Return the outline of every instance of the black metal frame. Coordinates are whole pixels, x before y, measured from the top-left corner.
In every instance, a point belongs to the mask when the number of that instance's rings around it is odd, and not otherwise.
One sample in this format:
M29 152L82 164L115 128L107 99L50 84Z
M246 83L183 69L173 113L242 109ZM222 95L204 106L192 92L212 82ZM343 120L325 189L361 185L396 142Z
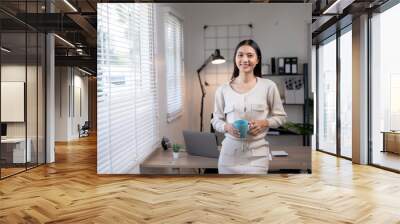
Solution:
M24 22L25 31L21 32L25 34L25 72L24 95L24 103L25 137L25 169L11 174L6 176L2 176L1 167L0 168L0 181L7 178L37 167L47 163L47 101L47 38L47 33L40 32L40 31L36 29L25 23ZM28 127L27 122L28 118L27 107L27 98L28 94L27 92L28 70L27 66L28 64L28 35L30 29L36 33L36 97L37 101L36 116L36 141L37 145L36 150L36 162L31 164L33 166L28 166L28 154L26 153L28 145ZM39 163L39 106L38 108L39 100L39 68L38 70L39 62L39 32L44 34L43 39L44 49L42 57L43 57L44 61L43 77L42 81L44 84L44 96L43 103L44 115L43 119L44 125L44 134L43 138L44 142L43 149L44 155L42 155L44 160L43 163ZM37 12L39 8L39 0L36 0L37 5L36 6ZM3 32L0 32L0 46L1 44L1 38ZM2 58L0 53L0 68L1 66ZM27 11L27 4L25 4L25 11ZM1 68L0 70L0 82L1 80ZM1 143L0 145L0 157L1 155ZM25 13L25 20L27 16ZM27 3L27 0L24 1ZM47 0L45 1L47 4ZM46 9L47 12L47 6Z
M340 158L341 154L341 106L340 108L341 102L341 87L340 89L341 81L341 70L340 59L341 61L340 54L340 48L341 42L340 40L341 32L340 28L337 22L336 37L336 153Z
M304 90L305 94L304 95L303 114L303 124L310 124L309 97L309 70L308 63L304 63L306 64L303 64L303 76ZM308 135L303 135L303 146L310 146L310 137L312 136Z
M368 122L367 127L368 152L367 159L367 163L372 165L373 158L372 139L372 115L371 111L372 111L371 95L372 91L371 78L372 64L371 66L372 47L372 43L371 38L372 40L371 24L372 14L370 11L368 14L368 20L367 41L368 46L367 61L368 65L367 74L367 82L368 86L367 93L368 91L367 102L367 106L368 110L367 115Z

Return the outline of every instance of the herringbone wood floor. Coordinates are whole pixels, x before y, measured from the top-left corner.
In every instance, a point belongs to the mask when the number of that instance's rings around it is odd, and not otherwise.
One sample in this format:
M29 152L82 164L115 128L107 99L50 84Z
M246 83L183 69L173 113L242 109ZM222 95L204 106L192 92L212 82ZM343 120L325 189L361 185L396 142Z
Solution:
M92 137L65 144L57 144L56 163L40 167L7 179L0 181L0 223L172 223L374 223L400 223L400 175L368 166L351 165L351 162L318 152L313 152L313 174L223 177L219 176L196 177L128 176L97 176L96 171L96 139Z

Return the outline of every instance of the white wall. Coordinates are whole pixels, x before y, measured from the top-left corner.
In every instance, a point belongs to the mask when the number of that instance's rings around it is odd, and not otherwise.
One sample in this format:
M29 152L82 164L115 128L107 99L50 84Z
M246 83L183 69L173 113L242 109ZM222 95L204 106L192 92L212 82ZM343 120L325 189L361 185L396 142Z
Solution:
M43 112L44 106L44 84L42 70L43 69L39 66L26 65L23 61L23 64L19 63L4 63L1 67L1 81L8 82L24 82L26 86L26 105L22 109L25 114L26 111L26 121L20 122L7 122L7 137L11 138L16 137L18 138L27 136L30 141L33 161L36 162L37 150L39 154L39 162L42 163L44 162L44 138L44 116ZM10 108L1 108L1 110L10 110ZM3 98L8 96L2 96ZM11 111L6 111L10 113Z
M79 138L78 128L78 124L83 125L88 119L88 78L81 72L75 68L69 67L56 67L55 76L55 84L56 88L55 95L55 141L67 141ZM80 113L79 106L80 104L81 106L82 113ZM81 102L79 104L79 93Z
M32 76L32 75L36 76L36 67L32 66L28 66L16 64L6 64L2 65L1 72L1 81L9 81L13 82L14 81L27 83L25 79L26 79L26 71L28 75L27 100L27 111L28 133L28 138L34 131L36 136L36 123L37 117L36 110L37 106L36 87L36 80ZM8 137L25 137L25 122L7 122L7 133ZM9 108L0 108L3 110L7 110Z
M187 109L190 115L187 117L190 128L194 130L199 130L199 115L201 94L195 71L204 62L203 25L216 25L253 24L253 39L257 42L260 47L262 52L263 62L269 62L271 57L275 57L294 56L298 57L299 69L302 73L302 68L301 64L309 62L309 50L310 46L309 37L309 24L311 24L311 4L266 4L253 3L249 4L185 4L185 9L184 13L185 17L190 18L185 20L185 43L187 88L192 91L187 96ZM214 93L217 86L206 87L207 94L205 100L204 124L205 130L209 130L210 116L213 110L214 98ZM296 121L302 121L302 112L301 108L292 107L292 109L287 109L289 120ZM232 60L233 55L226 55L227 60Z

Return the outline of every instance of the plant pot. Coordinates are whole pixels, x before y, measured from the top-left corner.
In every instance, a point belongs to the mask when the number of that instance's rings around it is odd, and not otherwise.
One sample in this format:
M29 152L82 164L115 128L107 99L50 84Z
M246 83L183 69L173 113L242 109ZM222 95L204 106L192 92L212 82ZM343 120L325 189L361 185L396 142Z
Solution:
M179 157L179 152L173 152L173 157L174 159L178 159Z

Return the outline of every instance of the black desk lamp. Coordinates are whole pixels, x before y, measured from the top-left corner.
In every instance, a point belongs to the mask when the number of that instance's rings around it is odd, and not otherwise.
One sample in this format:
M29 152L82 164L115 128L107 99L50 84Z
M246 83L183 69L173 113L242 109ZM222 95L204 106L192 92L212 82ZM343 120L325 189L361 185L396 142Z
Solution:
M203 128L203 117L204 103L204 99L206 94L204 86L201 80L200 72L211 62L213 64L221 64L225 62L226 61L220 54L220 50L216 48L215 52L208 57L203 64L198 70L197 68L197 73L200 84L202 94L201 105L200 120L201 118L200 125L200 132L202 132Z

